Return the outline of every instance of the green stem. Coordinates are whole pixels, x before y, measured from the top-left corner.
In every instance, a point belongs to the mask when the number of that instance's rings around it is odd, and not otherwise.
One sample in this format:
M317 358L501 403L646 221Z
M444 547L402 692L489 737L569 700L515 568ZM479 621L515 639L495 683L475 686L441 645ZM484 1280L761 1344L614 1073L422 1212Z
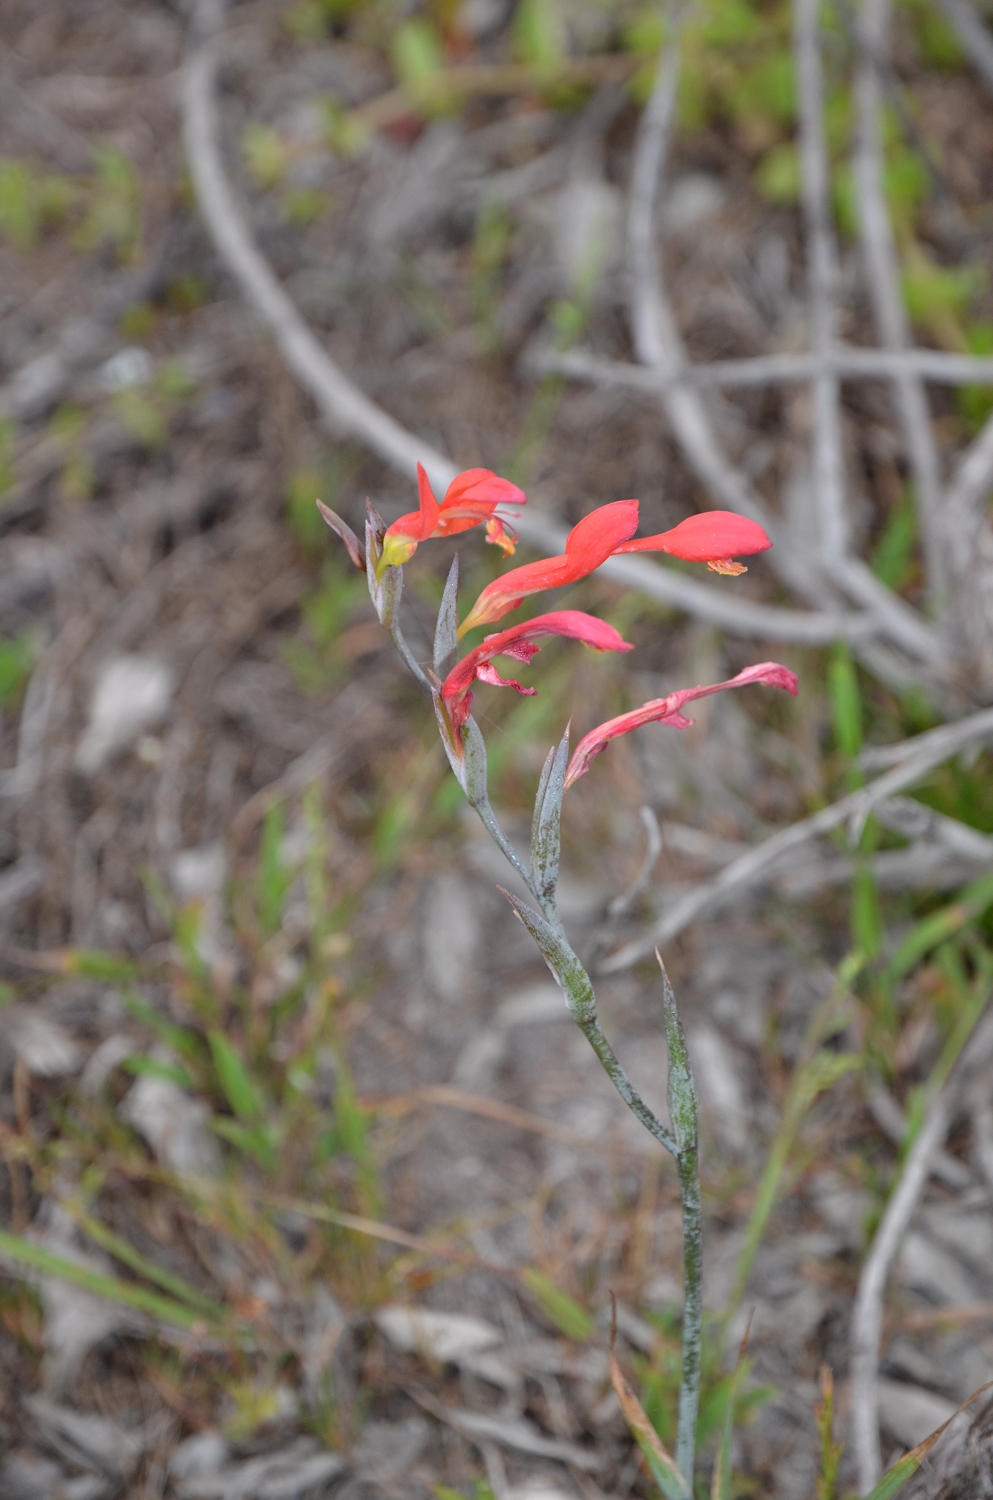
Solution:
M659 1142L669 1152L678 1159L678 1150L675 1138L640 1096L616 1056L600 1025L596 1015L580 1017L570 1003L570 1010L620 1096L637 1119Z
M470 801L491 837L523 880L528 890L535 899L541 901L531 873L517 854L503 830L494 813L487 797L484 796Z
M675 1463L692 1487L694 1468L701 1368L702 1326L702 1213L699 1181L697 1141L695 1137L676 1155L680 1185L683 1227L684 1275L684 1301L682 1343L682 1364Z

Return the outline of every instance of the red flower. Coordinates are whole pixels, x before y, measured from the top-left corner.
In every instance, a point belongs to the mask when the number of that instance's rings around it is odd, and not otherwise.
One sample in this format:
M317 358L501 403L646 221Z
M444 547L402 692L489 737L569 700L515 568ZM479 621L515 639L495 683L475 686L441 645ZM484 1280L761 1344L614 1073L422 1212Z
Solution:
M747 571L744 566L733 561L734 556L755 554L770 548L771 542L763 528L755 522L736 513L724 511L708 511L688 518L669 531L650 537L626 541L614 550L618 553L659 551L690 562L705 562L712 571L733 576Z
M487 541L499 545L506 555L514 551L517 537L496 512L498 505L524 506L527 498L521 489L486 469L476 468L464 471L452 481L440 505L434 496L424 468L417 463L419 510L402 516L388 527L384 539L380 571L389 566L400 566L412 556L419 543L429 539L454 535L485 522L487 527Z
M527 664L540 648L535 642L534 637L561 636L579 640L597 650L629 651L633 649L612 626L580 611L566 610L546 614L489 636L454 667L441 687L440 695L455 729L460 728L469 717L472 700L472 686L477 678L492 685L510 686L523 695L534 696L536 688L522 686L518 681L502 678L490 662L494 656L509 656Z
M525 596L547 589L560 587L579 580L595 570L633 534L637 527L639 501L628 498L599 507L577 524L568 534L564 554L517 567L485 587L459 629L459 636L474 627L495 622L520 604Z
M734 678L717 684L676 691L661 699L649 701L639 708L605 722L585 736L578 744L571 758L565 780L566 789L586 772L595 757L606 748L609 741L643 725L656 722L679 728L688 728L695 722L681 713L682 705L690 701L714 694L728 688L760 683L783 688L795 697L799 682L793 672L776 663L766 662L746 668Z

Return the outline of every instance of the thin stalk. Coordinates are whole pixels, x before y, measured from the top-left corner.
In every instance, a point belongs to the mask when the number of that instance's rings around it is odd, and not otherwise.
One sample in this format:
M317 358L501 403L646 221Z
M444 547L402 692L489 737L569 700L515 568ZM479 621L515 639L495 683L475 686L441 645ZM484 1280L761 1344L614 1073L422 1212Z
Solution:
M677 1468L693 1483L701 1371L702 1327L702 1213L698 1166L698 1148L696 1137L678 1153L677 1164L680 1186L683 1228L684 1294L681 1383L679 1397L676 1460Z
M424 671L414 657L398 623L394 622L388 627L393 642L406 664L420 684L430 692L432 691L432 685Z
M678 1150L675 1138L640 1096L615 1054L595 1015L588 1019L577 1019L577 1023L587 1039L621 1098L642 1125L678 1160Z
M523 880L528 890L535 899L540 901L531 873L517 854L498 821L487 797L483 796L470 801L472 805L492 838L506 858Z

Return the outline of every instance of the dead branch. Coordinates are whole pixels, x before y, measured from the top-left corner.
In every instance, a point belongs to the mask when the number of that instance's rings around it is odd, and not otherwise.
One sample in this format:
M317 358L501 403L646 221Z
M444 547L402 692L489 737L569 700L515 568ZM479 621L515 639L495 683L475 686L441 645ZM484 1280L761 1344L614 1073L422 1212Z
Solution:
M957 1105L971 1080L988 1061L993 1036L989 1013L975 1028L951 1076L934 1098L905 1162L862 1269L852 1317L852 1353L851 1382L852 1432L860 1491L867 1494L883 1474L878 1419L878 1371L883 1324L885 1287L889 1271L924 1189L935 1156L942 1146Z
M967 0L937 0L971 63L989 89L993 92L993 38L984 25L974 6Z
M548 348L530 352L527 363L538 373L562 373L570 378L608 387L627 388L653 398L662 392L682 385L697 389L720 388L752 388L778 384L807 383L822 369L842 379L886 379L919 378L939 384L993 384L993 357L958 355L928 349L880 350L837 345L824 356L782 353L696 364L688 363L648 369L620 361L607 360L581 348L562 352Z
M943 1144L951 1119L950 1091L944 1088L934 1100L907 1159L898 1185L889 1202L861 1272L852 1319L852 1431L860 1492L867 1495L883 1474L878 1421L878 1366L882 1330L885 1287L890 1267L915 1210L929 1174L932 1158Z
M884 162L881 130L882 88L876 59L888 53L890 14L889 0L869 0L860 26L861 56L857 75L858 129L854 163L860 227L870 291L880 341L888 350L904 351L911 343L906 312L900 288L900 267L884 190ZM927 398L921 381L904 369L894 381L897 411L910 464L930 601L934 608L947 604L946 558L940 524L940 469Z

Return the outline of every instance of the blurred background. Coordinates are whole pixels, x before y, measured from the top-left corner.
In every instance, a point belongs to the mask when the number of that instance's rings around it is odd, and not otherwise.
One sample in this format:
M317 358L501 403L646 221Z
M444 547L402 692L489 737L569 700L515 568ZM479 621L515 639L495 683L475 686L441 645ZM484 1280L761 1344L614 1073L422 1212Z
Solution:
M6 0L0 13L0 1253L0 1492L10 1500L334 1496L617 1497L652 1494L606 1375L610 1291L617 1295L623 1360L665 1442L673 1440L681 1291L678 1190L671 1165L625 1114L497 886L508 874L453 782L426 703L374 618L365 585L314 508L318 496L358 528L369 496L388 522L417 504L413 480L324 426L205 230L183 145L183 65L209 22L220 21L216 91L223 165L259 250L327 351L360 388L428 446L524 486L530 511L564 527L606 501L637 495L645 533L712 506L652 391L566 377L555 362L579 347L632 362L625 228L636 133L671 23L639 0L245 0L218 18L179 0ZM712 1446L729 1396L726 1358L754 1308L748 1374L737 1396L734 1494L802 1500L817 1483L819 1368L833 1366L844 1440L851 1307L860 1264L928 1092L985 1002L993 969L993 842L908 860L906 825L870 823L858 851L826 839L666 946L703 1098L709 1340L701 1439ZM612 621L637 648L618 660L555 641L534 666L535 699L478 688L495 807L524 848L539 768L570 716L578 732L634 704L773 656L800 674L797 700L759 690L699 703L691 731L650 728L610 747L566 804L561 911L585 958L644 936L679 898L755 843L861 785L860 751L936 727L947 709L923 681L882 679L843 642L744 636L596 576L529 609L581 607ZM680 84L656 226L668 297L688 357L699 364L809 348L792 10L787 0L702 0L686 17ZM899 0L885 69L885 179L907 317L919 345L953 354L993 355L993 115L988 80L935 0ZM993 1371L993 1116L985 1096L959 1115L894 1273L880 1386L884 1459L919 1441ZM843 385L841 425L853 546L887 587L917 606L927 590L903 433L879 379ZM704 397L726 454L775 513L801 521L810 503L811 388L780 382ZM839 334L853 345L873 339L854 188L856 16L844 2L821 13L830 194L839 246ZM639 1087L662 1108L666 1067L657 969L642 959L602 977L603 1022ZM993 783L983 744L914 787L915 807L993 835ZM963 381L927 388L942 462L965 450L993 410L990 387ZM431 543L406 568L407 634L424 660L453 544ZM758 1184L775 1145L778 1198L744 1292L741 1257ZM762 556L743 578L710 581L733 600L800 607ZM466 601L500 569L475 531L460 546ZM613 907L661 836L651 877L621 911ZM990 701L965 673L958 711ZM811 1072L823 1044L844 1062Z

